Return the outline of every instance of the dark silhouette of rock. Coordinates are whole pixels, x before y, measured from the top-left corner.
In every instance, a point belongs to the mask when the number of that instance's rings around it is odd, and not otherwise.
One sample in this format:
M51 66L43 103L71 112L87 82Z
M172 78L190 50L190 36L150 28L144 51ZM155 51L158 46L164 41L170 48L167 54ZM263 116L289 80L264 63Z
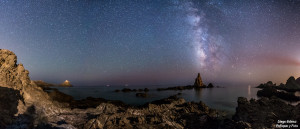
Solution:
M211 83L209 83L207 87L208 88L213 88L215 86Z
M287 89L300 90L300 85L295 79L292 75L287 81L285 87Z
M257 96L262 97L266 97L270 98L270 97L274 96L287 101L300 101L300 97L295 96L293 93L286 92L280 91L276 91L278 90L272 87L267 87L263 89L258 91L257 94Z
M277 85L272 83L274 82L271 81L266 82L268 83L262 84L261 84L255 88L263 88L276 86Z
M18 111L18 107L17 109L18 103L19 101L23 101L19 91L18 90L14 90L10 88L2 87L0 87L0 122L0 128L3 129L10 125L14 122L14 113L15 115Z
M144 92L142 91L147 92L150 90L148 88L142 89L132 89L128 88L124 88L121 90L115 90L115 92L120 92L118 91L127 92Z
M71 87L72 86L70 82L71 81L66 80L61 84L59 86L67 87Z
M300 78L299 76L296 80L296 81L300 86Z
M249 102L246 98L240 97L238 99L238 107L236 108L236 112L234 116L233 115L233 120L236 122L242 121L245 122L250 123L252 128L275 128L275 124L277 123L277 120L299 120L300 118L300 113L299 111L300 107L300 103L296 106L289 105L278 99L273 97L269 99L264 97L258 100L251 99Z
M146 88L145 87L144 92L149 92L149 90L150 89Z
M157 91L161 91L170 90L187 90L192 89L195 87L193 86L190 85L186 86L178 86L174 87L162 88L157 88Z
M129 92L134 91L128 88L124 88L120 91L125 92Z
M198 73L197 78L195 80L194 86L197 87L204 87L204 85L202 81L202 79L200 75L200 73Z
M296 80L295 79L292 75L287 81L285 85L281 83L280 84L279 86L276 86L276 84L273 84L272 81L268 81L268 82L264 84L260 84L260 85L256 87L259 88L266 88L271 87L276 89L283 90L290 92L300 91L300 85L298 81Z

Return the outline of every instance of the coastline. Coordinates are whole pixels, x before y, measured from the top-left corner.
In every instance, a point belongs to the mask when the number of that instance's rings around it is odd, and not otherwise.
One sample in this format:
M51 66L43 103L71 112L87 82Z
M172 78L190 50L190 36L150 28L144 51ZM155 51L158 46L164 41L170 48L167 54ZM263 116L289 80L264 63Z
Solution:
M264 97L257 100L241 97L237 99L238 105L235 113L232 118L227 118L223 116L222 112L211 108L201 101L195 102L188 102L184 99L175 96L171 96L166 98L153 101L142 106L131 106L119 101L113 101L100 98L94 98L90 97L82 100L76 100L71 96L54 89L51 91L44 91L44 89L36 85L35 82L30 80L29 75L29 71L25 69L22 64L17 64L17 57L13 52L0 49L0 61L1 65L0 84L0 99L0 114L0 128L80 128L84 129L99 128L177 128L181 129L186 128L206 128L210 129L219 128L275 128L278 123L275 122L279 119L284 120L300 120L300 103L296 106L288 105L277 98L272 96L268 98Z

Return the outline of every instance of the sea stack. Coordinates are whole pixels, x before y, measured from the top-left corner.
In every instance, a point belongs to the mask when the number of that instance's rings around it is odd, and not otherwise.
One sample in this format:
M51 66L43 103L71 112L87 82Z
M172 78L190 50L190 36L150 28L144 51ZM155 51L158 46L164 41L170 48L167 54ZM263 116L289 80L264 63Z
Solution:
M71 87L72 86L70 82L71 81L66 80L61 84L60 85L60 86Z
M204 87L204 85L201 78L200 73L198 73L197 78L195 80L194 86L197 87Z

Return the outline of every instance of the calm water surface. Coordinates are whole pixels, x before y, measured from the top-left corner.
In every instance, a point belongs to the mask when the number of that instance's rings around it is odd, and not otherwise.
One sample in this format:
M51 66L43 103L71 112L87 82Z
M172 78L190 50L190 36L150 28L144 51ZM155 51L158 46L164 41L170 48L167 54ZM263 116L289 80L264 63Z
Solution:
M113 92L117 89L129 88L134 89L147 88L142 86L126 86L128 87L122 86L92 86L94 87L86 86L76 86L74 87L55 87L65 93L73 96L77 100L86 98L87 97L96 97L104 98L110 100L120 100L127 104L136 105L140 105L156 100L162 99L178 93L183 93L179 97L183 98L187 101L192 101L196 102L203 101L207 105L212 108L229 112L234 112L237 105L237 98L241 96L249 99L253 98L257 99L256 93L260 89L249 86L227 86L223 88L205 88L198 90L193 90L195 89L189 90L175 91L171 90L167 91L155 91L158 86L149 88L150 90L148 93L149 97L145 98L139 98L135 96L136 92L130 92L126 93L120 92Z

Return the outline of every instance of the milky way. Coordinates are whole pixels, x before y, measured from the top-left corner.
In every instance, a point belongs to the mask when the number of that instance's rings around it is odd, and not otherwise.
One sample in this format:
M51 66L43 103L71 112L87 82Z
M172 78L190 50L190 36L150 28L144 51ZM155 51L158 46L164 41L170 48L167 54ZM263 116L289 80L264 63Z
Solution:
M126 84L133 85L181 85L192 84L196 74L200 71L205 83L211 82L222 85L231 84L240 84L245 85L256 84L270 80L278 83L283 82L290 76L300 76L300 0L281 1L265 0L244 1L218 0L205 0L201 1L195 0L186 1L174 0L148 0L134 1L130 0L102 1L65 1L61 0L43 1L26 1L0 0L0 48L12 50L17 54L19 63L23 63L26 69L30 70L30 77L34 80L43 80L53 83L60 83L65 80L69 80L76 85L122 85Z
M221 54L225 51L221 50L223 49L225 44L222 40L222 37L219 35L210 34L208 31L209 27L206 23L205 14L201 9L196 8L192 2L187 2L183 4L186 12L187 12L187 20L191 26L190 31L189 29L191 43L195 49L196 61L200 67L201 70L218 70L220 67L223 57Z

